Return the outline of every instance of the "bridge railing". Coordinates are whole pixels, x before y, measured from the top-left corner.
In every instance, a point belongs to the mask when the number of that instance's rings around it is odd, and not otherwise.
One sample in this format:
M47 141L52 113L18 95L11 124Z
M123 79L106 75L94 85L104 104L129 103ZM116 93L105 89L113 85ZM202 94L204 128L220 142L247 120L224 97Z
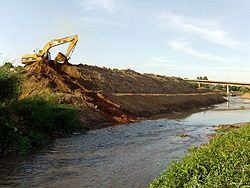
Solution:
M198 87L201 87L201 83L203 85L217 85L226 86L227 88L227 95L231 94L230 93L230 86L242 87L249 88L250 88L250 83L240 82L232 82L222 81L206 80L197 80L183 79L190 83L194 83L198 84Z

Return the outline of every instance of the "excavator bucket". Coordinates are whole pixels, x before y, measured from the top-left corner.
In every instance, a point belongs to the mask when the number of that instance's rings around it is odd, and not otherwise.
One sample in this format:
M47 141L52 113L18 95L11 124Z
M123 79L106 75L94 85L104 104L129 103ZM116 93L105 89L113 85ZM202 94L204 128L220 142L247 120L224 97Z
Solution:
M67 57L62 53L60 51L55 58L55 60L54 61L58 63L59 62L66 64L69 64Z

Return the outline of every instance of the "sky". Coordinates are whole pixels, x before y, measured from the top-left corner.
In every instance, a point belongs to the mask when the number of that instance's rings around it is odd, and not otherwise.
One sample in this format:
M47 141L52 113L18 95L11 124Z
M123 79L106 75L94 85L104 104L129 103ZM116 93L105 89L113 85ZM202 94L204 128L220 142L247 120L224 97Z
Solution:
M79 63L111 68L126 69L132 69L142 73L150 73L194 79L198 76L206 76L211 80L216 80L250 82L250 0L244 0L118 0L46 0L40 1L28 0L10 0L1 2L0 13L0 64L6 61L11 61L16 65L20 65L20 57L37 49L42 49L47 42L53 39L78 34L79 40L70 61L75 65ZM60 51L66 52L68 44L50 49L53 57Z

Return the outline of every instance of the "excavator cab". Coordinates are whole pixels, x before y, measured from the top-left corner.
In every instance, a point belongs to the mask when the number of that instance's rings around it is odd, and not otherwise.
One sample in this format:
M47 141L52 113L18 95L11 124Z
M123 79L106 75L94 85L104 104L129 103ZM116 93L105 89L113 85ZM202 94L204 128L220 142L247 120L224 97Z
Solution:
M50 51L47 51L44 55L43 59L50 60L51 60L51 55Z
M37 54L28 54L23 56L22 55L21 62L24 64L29 64L37 61L38 59L38 58Z
M29 54L22 56L21 61L23 64L29 64L40 61L46 59L51 60L51 54L49 51L47 52L42 56L38 55L41 53L39 52L40 53Z

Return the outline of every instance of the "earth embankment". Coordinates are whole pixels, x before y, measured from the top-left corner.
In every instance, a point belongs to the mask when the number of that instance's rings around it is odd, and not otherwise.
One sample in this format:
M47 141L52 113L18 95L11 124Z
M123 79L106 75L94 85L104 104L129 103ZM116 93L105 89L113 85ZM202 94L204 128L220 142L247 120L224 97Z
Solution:
M198 90L193 86L181 78L164 76L149 74L141 74L130 69L122 70L96 67L96 66L83 65L59 64L52 61L46 61L26 66L26 71L23 84L23 91L20 98L24 98L28 96L39 94L56 93L60 94L60 102L72 105L79 109L79 113L81 121L90 126L96 125L97 123L114 122L124 123L134 121L141 117L149 116L154 114L185 110L190 108L201 107L225 101L221 95L214 93L205 93Z
M250 93L246 93L240 97L243 99L250 99Z

